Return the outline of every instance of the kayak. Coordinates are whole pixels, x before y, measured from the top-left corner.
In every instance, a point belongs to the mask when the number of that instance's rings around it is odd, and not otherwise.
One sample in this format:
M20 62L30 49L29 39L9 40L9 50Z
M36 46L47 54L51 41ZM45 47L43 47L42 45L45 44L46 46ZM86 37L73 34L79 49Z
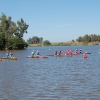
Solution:
M65 55L60 55L49 54L49 55L46 56L63 56Z
M25 57L28 58L49 58L46 56L36 56L32 57L30 56Z
M64 57L66 55L54 55L54 57Z
M0 61L4 61L4 59L0 59Z
M50 54L46 56L53 56L57 57L68 56L72 56L74 54L66 54L58 55Z
M87 54L92 54L89 52L84 52L80 53L73 53L77 55L84 54L84 53Z
M87 54L92 54L89 52L84 52Z
M54 54L48 54L50 55L46 55L49 56L54 56Z
M0 59L2 59L13 60L19 60L19 58L15 57L8 58L4 57Z
M75 53L76 55L85 54L83 53L88 54L92 54L89 52L84 52L80 53Z

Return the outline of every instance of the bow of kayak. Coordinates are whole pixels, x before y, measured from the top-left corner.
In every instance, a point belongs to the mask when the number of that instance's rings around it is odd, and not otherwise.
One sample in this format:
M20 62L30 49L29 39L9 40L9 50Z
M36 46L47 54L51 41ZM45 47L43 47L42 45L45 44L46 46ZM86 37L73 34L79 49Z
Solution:
M4 61L4 59L0 58L0 61Z

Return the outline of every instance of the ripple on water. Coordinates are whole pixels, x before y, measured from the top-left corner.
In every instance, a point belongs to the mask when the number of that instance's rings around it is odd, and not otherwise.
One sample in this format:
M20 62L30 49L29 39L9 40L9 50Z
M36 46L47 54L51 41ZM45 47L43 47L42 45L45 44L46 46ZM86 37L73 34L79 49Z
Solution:
M18 52L16 50L14 54L17 54L20 58L20 60L16 61L11 61L5 60L4 62L0 63L0 100L99 100L100 98L100 60L99 62L100 57L95 51L97 47L89 47L83 46L84 50L88 50L93 53L89 55L87 59L83 59L83 55L68 57L69 56L61 57L50 57L46 59L33 59L25 58L25 55L29 55L26 53L30 53L33 49L36 50L38 49L44 55L51 53L56 49L53 46L50 51L47 51L49 47L42 47L44 48L38 47L30 48L26 51L22 51ZM66 48L67 47L62 47L63 52ZM72 46L71 48L77 48ZM61 48L59 47L55 47L59 49Z

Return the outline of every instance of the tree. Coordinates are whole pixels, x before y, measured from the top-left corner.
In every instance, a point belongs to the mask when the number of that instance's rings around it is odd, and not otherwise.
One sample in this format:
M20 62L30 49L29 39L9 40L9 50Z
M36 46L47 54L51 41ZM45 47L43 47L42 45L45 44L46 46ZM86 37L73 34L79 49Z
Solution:
M82 37L81 36L79 37L77 38L79 39L75 39L79 42L96 42L96 41L100 42L100 35L93 34L89 35L87 34Z
M80 36L77 40L79 42L83 42L83 37Z
M74 43L75 42L73 38L72 42Z
M51 45L51 42L47 40L46 39L43 43L44 46L47 46Z
M12 21L11 17L7 17L6 15L2 13L1 17L0 18L0 44L1 42L0 49L10 48L9 49L16 49L17 48L18 49L22 49L26 46L24 45L25 43L27 47L29 45L27 44L26 43L23 39L24 32L25 33L27 33L27 30L28 26L21 17L21 20L16 22L18 23L16 25L16 23ZM11 45L15 45L15 43L18 44L16 43L20 40L22 41L20 41L23 45L24 46L20 45L23 47L19 47L20 46L16 45L17 47L15 48L12 47ZM16 42L14 41L15 38ZM13 44L10 44L11 43Z
M28 26L21 17L21 20L17 21L17 25L18 25L16 32L14 34L20 38L23 37L23 34L28 32L27 31Z
M39 38L39 42L42 43L43 43L43 38L41 38L43 37Z
M42 43L43 42L43 38L42 37L40 38L36 36L32 36L34 37L30 38L27 40L28 44L33 44Z
M83 38L84 43L85 42L89 42L89 37L87 33Z

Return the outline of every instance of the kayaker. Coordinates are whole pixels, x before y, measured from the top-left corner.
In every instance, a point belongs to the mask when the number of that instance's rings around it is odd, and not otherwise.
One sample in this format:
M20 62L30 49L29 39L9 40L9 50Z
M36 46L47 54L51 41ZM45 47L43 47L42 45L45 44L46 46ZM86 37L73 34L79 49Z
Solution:
M68 55L69 54L69 50L67 48L65 54L66 55Z
M36 54L37 57L41 55L40 54L38 50Z
M72 55L73 54L73 50L71 48L69 51L70 55Z
M62 55L62 50L60 50L58 55Z
M75 53L77 54L78 53L78 49L76 47Z
M31 53L31 57L34 57L35 55L34 49Z
M57 55L57 50L55 50L54 53L54 55Z
M100 47L99 49L99 54L100 52Z
M83 56L86 60L87 57L86 52L85 54L84 52Z
M9 57L13 57L13 53L11 52L10 51Z
M80 53L84 52L83 51L82 47L80 50Z
M9 58L9 52L7 51L5 55L6 55L6 58Z

